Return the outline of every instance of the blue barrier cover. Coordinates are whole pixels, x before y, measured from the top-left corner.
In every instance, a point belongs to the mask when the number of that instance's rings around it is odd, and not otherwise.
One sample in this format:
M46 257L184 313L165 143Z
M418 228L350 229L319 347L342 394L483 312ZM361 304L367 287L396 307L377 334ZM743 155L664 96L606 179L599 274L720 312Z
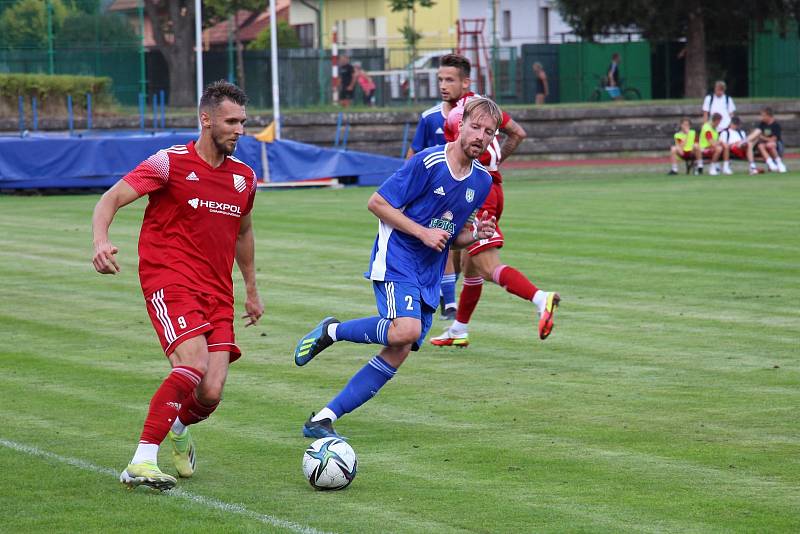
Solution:
M187 142L197 138L197 132L187 132L147 134L129 132L103 135L95 134L79 137L38 134L23 137L0 137L0 189L59 188L108 188L145 159L160 149ZM266 145L270 182L284 182L320 178L354 176L359 185L376 185L381 183L402 165L403 159L323 148L282 139ZM252 167L260 178L265 175L262 165L262 143L249 135L240 139L234 155Z

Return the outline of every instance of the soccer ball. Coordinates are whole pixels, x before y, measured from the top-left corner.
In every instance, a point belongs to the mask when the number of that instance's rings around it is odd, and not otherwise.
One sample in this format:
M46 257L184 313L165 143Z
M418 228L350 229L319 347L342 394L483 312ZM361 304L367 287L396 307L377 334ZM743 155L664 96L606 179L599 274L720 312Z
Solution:
M329 437L319 439L312 443L306 450L303 457L303 471L311 486L318 490L338 490L347 487L356 476L357 468L357 458L355 452L349 444L340 438Z

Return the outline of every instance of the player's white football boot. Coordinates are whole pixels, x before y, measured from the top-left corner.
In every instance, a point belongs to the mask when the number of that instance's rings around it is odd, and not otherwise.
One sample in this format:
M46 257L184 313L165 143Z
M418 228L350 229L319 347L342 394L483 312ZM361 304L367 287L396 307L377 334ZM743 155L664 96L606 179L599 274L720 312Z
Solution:
M161 491L170 490L176 485L177 480L170 475L163 473L155 462L149 461L146 461L135 464L129 464L125 470L120 474L120 482L127 486L130 490L142 485Z
M452 346L466 348L469 344L469 340L468 331L460 334L453 333L449 327L439 336L431 338L430 343L435 346Z
M777 168L779 173L786 173L787 171L787 169L785 165L782 160L777 162L776 161Z

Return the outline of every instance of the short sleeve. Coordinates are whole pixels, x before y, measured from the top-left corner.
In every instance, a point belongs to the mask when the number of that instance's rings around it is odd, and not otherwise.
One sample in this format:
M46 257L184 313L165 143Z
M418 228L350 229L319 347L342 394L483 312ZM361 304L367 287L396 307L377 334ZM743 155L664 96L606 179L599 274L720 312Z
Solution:
M735 112L736 108L733 98L728 97L728 113L731 114Z
M161 150L141 163L123 178L138 194L143 195L153 192L165 186L168 180L169 172L169 156L165 150Z
M254 170L251 167L250 171L252 175L251 185L249 193L248 198L247 204L244 211L244 215L250 214L253 208L254 204L254 200L257 190L257 178Z
M711 101L711 97L712 96L708 95L704 98L702 106L702 111L707 112L711 111L710 110Z
M420 152L428 147L426 143L426 127L424 119L421 117L418 123L417 127L411 146L412 150L416 153Z
M509 115L504 111L502 111L502 117L500 125L500 127L498 128L502 129L506 127L507 125L511 120L511 116Z
M384 182L377 192L381 196L391 205L395 208L401 209L418 196L423 189L424 184L427 179L427 175L424 165L422 165L422 157L418 154L406 161L404 165Z

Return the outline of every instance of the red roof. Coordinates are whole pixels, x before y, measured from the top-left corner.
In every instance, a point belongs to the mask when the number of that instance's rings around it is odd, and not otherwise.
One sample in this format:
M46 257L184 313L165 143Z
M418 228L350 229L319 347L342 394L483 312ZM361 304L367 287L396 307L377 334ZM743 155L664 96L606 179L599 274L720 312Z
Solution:
M268 11L258 12L252 12L244 10L239 10L234 17L234 22L239 28L239 39L244 42L255 40L259 33L260 33L269 26L270 18ZM229 26L228 21L226 20L204 30L203 35L203 39L205 46L211 46L223 44L227 44L228 40ZM288 21L289 17L289 12L290 0L277 0L276 4L277 20Z

